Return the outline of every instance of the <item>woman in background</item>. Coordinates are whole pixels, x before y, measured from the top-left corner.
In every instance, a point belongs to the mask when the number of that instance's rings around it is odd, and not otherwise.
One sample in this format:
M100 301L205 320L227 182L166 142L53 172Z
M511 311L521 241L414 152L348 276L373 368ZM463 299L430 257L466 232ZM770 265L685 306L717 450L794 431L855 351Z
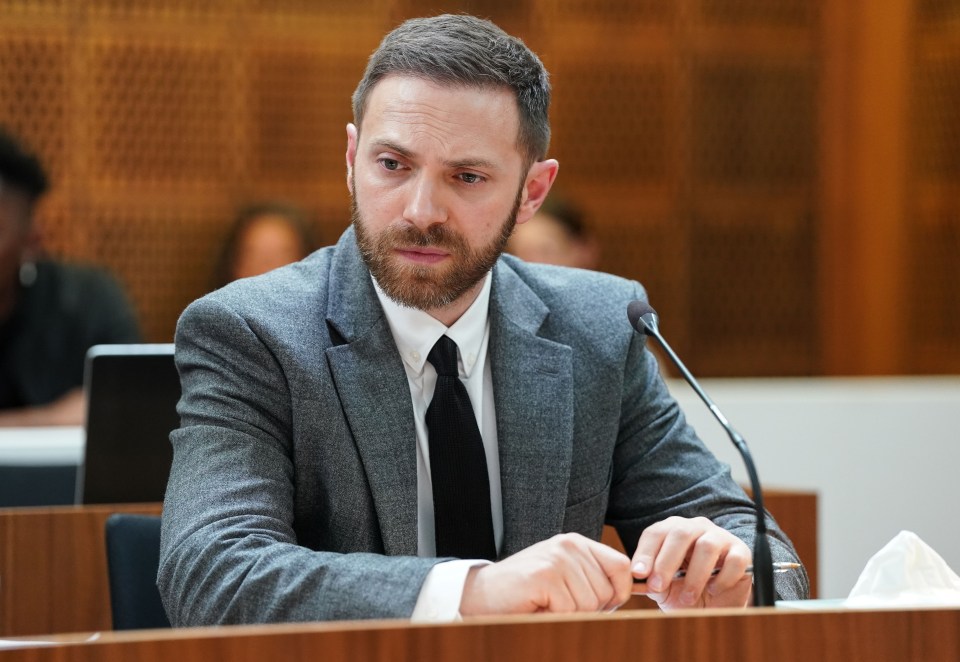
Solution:
M287 264L298 261L311 253L315 247L310 227L302 210L292 205L276 202L253 204L241 210L230 229L216 268L214 286L220 287L236 279L258 275Z

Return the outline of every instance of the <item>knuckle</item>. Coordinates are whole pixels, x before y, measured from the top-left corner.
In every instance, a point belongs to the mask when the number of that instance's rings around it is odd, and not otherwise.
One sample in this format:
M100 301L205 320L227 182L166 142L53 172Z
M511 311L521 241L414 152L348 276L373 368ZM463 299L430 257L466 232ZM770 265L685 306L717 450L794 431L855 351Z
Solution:
M582 537L578 534L574 533L564 533L556 535L553 539L560 549L566 552L572 551L580 545Z
M696 545L699 551L706 553L716 555L722 551L724 547L723 541L717 538L710 536L702 536L696 541Z
M612 585L608 584L600 589L597 593L595 602L597 603L594 609L599 609L608 604L617 597L617 592Z

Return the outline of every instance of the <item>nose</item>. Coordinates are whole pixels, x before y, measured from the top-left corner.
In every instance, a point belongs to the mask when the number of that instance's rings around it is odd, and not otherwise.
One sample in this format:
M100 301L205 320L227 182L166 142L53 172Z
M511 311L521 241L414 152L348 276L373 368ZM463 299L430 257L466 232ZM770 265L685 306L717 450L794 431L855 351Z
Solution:
M440 195L437 185L429 180L429 178L421 176L411 182L411 189L404 212L404 219L424 231L434 224L446 222L447 218L447 212Z

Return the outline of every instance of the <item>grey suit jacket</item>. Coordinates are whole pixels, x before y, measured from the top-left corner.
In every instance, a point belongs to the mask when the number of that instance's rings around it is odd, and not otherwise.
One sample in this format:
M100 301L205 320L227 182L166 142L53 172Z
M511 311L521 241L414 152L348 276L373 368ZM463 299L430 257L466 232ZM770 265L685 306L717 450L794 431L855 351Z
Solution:
M404 367L350 229L336 246L321 250L301 262L257 278L236 282L191 304L178 323L176 359L182 382L181 427L172 433L174 459L164 505L159 587L173 625L409 617L426 574L441 559L417 558L417 490L415 432L410 393ZM605 274L528 264L505 255L493 269L489 352L493 376L501 472L505 557L560 532L577 532L598 540L605 522L615 525L629 551L645 527L670 515L707 516L752 544L754 521L751 503L688 425L660 378L656 362L626 319L627 302L646 296L638 284ZM779 577L778 591L788 599L806 594L806 578L801 572ZM773 525L773 555L777 560L795 560L789 540Z

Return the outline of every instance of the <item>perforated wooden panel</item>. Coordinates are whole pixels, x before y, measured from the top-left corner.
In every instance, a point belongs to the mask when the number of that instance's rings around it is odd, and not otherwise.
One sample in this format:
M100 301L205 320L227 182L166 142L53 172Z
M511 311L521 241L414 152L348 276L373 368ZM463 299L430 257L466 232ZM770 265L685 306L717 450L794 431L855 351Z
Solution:
M667 119L670 110L668 72L666 64L653 62L626 62L613 60L604 62L578 62L558 68L553 131L556 152L562 161L563 179L581 183L616 180L631 187L640 184L664 184L669 163Z
M694 76L694 92L692 105L694 172L699 185L761 186L769 190L779 186L807 185L815 171L814 161L816 112L815 69L812 62L785 63L730 60L711 57L697 64Z
M324 240L333 241L347 222L348 199L344 182L344 124L350 120L349 98L370 53L386 30L405 17L450 10L487 15L532 44L552 71L555 93L553 154L561 160L560 187L585 208L602 244L604 269L644 282L675 344L694 369L706 375L806 374L820 371L819 340L806 323L818 310L819 117L830 105L819 85L822 2L814 0L524 0L317 2L309 0L87 0L12 0L0 4L0 119L37 148L51 170L56 186L40 212L50 251L57 255L103 262L116 272L134 297L149 340L168 340L183 305L207 289L217 246L235 207L253 199L281 197L301 203L316 217ZM915 89L910 136L919 147L905 166L912 188L908 245L915 331L927 349L918 353L916 369L931 369L940 349L960 346L956 328L958 282L954 249L960 215L958 141L960 4L955 0L916 0Z
M583 203L602 240L604 269L643 281L675 346L697 372L706 375L812 374L819 369L818 337L809 323L817 311L815 248L817 223L818 3L697 0L616 8L610 3L573 0L558 3L562 11L551 19L546 57L555 85L555 153L561 161L561 184Z
M257 118L252 147L253 159L251 165L253 176L279 185L284 182L316 183L321 177L342 174L346 136L344 127L352 118L349 99L363 71L354 59L301 50L267 51L257 50L251 63L251 114Z
M60 180L70 173L67 143L71 108L69 102L69 44L67 35L59 30L34 30L29 33L18 31L0 31L0 121L29 145L47 165L52 179Z
M761 61L713 56L697 62L693 74L691 195L694 214L691 235L690 330L696 341L690 349L704 374L736 374L736 364L749 365L752 374L803 374L815 372L818 355L814 321L817 308L815 251L816 167L813 156L817 138L815 118L817 105L814 64L811 60ZM750 361L754 352L763 356L762 362Z
M946 20L960 18L960 0L917 0L916 10L916 14L921 23L927 25L936 24Z
M909 313L904 317L909 327L912 350L909 354L909 369L919 372L960 372L960 3L955 0L922 0L917 4L912 87L910 197L907 211L909 223L907 232L908 252Z
M818 3L807 0L701 0L703 16L708 20L723 24L750 23L765 25L789 25L809 28L818 16Z
M675 2L671 0L637 0L616 4L593 0L556 0L557 12L561 17L579 21L585 21L611 23L615 24L640 22L647 23L664 23L672 17L677 7L682 6L683 2Z
M349 97L370 52L385 28L382 2L358 8L354 3L234 2L92 0L84 3L16 2L0 4L0 121L34 147L48 167L55 186L42 205L38 218L50 255L103 264L116 274L134 300L147 340L168 341L183 306L210 289L212 265L235 209L253 200L283 198L305 207L316 220L319 237L332 242L347 223L347 197L343 177L344 127L350 116Z
M143 186L212 187L227 181L235 157L231 149L234 143L230 131L235 125L229 95L231 86L229 53L216 45L198 46L189 42L149 43L121 38L117 39L95 39L89 46L90 87L89 94L90 175L93 179L121 186Z

